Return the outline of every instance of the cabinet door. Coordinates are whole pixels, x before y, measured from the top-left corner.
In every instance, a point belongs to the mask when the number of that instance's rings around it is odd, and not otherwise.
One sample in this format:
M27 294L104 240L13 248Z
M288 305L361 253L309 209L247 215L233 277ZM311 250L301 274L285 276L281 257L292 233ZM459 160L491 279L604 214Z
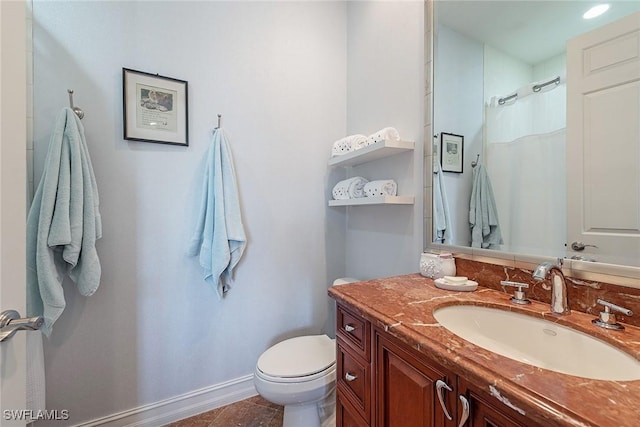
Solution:
M463 427L514 427L535 426L538 425L528 420L515 409L509 407L495 398L474 388L468 383L462 379L458 379L458 392L469 402L469 417ZM463 415L463 409L461 403L458 410L459 418Z
M425 364L423 358L418 359L410 350L403 349L404 344L399 345L376 333L376 390L377 394L376 425L382 427L430 427L453 426L455 421L447 419L436 395L436 382L443 379L453 390L444 394L444 402L451 416L455 418L455 386L452 376L447 377L442 370Z
M338 393L336 404L336 427L368 427L368 424L362 419L358 413L358 411L353 408L349 402L342 397L340 393Z

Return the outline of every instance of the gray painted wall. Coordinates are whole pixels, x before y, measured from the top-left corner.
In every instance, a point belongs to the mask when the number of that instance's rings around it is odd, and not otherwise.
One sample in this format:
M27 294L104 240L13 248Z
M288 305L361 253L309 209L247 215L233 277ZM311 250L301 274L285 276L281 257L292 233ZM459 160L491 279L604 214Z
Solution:
M382 277L418 271L419 256L423 249L423 159L425 85L424 78L424 2L349 2L348 9L348 83L347 125L349 134L370 134L384 127L391 126L397 128L402 139L416 141L416 152L402 154L353 168L351 175L361 175L368 179L395 179L398 184L398 195L414 194L417 202L412 206L363 206L349 207L347 211L346 256L346 273L350 276L360 278Z
M67 308L45 344L48 408L69 409L75 424L144 405L251 374L260 353L279 340L300 334L332 331L333 305L325 294L329 282L346 274L364 278L416 271L422 244L422 139L424 87L423 83L423 2L59 2L34 1L34 176L39 180L54 119L60 108L67 105L67 87L75 90L75 102L87 113L83 121L100 191L104 236L97 244L103 267L102 283L95 296L81 298L69 281L66 285ZM223 125L230 139L249 244L238 269L233 289L222 302L204 280L196 259L186 257L185 250L195 223L204 157L218 112L223 114ZM417 153L390 159L383 168L398 181L403 192L416 194L416 205L410 207L328 208L326 202L333 184L346 175L344 170L327 168L332 142L354 131L369 133L388 125L397 127L404 138L417 140ZM181 147L122 140L122 66L189 81L190 147Z

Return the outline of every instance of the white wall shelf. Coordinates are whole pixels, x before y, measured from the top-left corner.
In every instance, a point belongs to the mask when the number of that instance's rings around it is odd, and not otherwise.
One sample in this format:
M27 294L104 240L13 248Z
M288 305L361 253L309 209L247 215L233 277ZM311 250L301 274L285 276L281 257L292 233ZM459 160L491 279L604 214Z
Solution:
M329 200L329 206L346 206L369 205L389 205L393 204L400 205L413 205L415 200L414 196L378 196L376 197L366 197L342 200Z
M343 155L334 157L329 160L329 166L340 166L344 167L349 166L354 166L404 152L414 150L415 144L413 141L407 141L385 140Z

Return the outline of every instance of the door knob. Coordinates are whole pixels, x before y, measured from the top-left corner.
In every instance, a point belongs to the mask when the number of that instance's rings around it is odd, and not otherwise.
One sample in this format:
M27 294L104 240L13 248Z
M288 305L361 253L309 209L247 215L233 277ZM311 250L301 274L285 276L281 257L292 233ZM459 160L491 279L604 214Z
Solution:
M15 310L6 310L0 313L0 343L12 337L18 330L38 330L43 325L44 321L42 316L27 318L20 318L20 314Z
M585 249L585 247L590 247L597 248L597 246L595 245L590 245L579 241L576 241L571 244L571 248L575 251L581 251Z

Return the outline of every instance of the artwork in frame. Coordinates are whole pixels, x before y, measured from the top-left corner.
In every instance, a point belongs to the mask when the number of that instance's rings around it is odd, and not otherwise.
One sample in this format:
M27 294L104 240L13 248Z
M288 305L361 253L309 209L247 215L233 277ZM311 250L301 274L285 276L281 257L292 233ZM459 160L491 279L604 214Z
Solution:
M443 171L448 172L463 173L463 160L464 140L463 136L450 133L446 133L442 132L440 136L441 140L440 151L440 159Z
M187 81L177 79L125 68L123 68L123 95L124 139L129 140L188 146L188 85Z

